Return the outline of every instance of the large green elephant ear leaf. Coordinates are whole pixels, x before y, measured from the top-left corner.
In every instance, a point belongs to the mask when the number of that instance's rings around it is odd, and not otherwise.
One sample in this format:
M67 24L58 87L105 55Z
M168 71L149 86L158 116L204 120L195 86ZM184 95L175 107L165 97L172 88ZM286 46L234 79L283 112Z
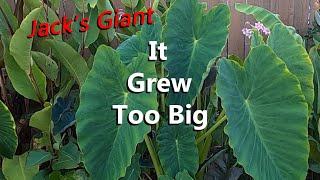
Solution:
M131 164L126 170L126 175L123 177L118 180L132 180L139 179L141 172L139 161L141 156L138 152L137 154L136 154L132 157Z
M314 107L313 109L317 115L318 114L320 113L320 60L319 51L318 53L320 46L319 48L319 44L318 46L314 46L314 47L310 49L309 54L312 60L313 65L314 69L314 73L315 95Z
M268 44L273 50L279 58L283 60L290 71L292 73L297 77L301 84L302 91L311 110L313 106L314 96L314 88L313 79L314 71L313 67L312 62L307 52L304 47L295 41L294 37L290 34L288 29L282 24L278 23L274 27L268 39Z
M92 70L89 73L80 93L80 105L76 115L77 123L77 132L79 145L84 155L83 157L85 166L93 179L118 179L125 176L126 168L130 165L131 159L135 152L137 144L143 141L144 136L151 130L149 126L143 123L134 126L130 125L127 119L128 113L134 110L139 110L144 113L149 110L153 110L157 109L157 95L155 91L151 93L140 93L138 94L132 93L126 88L127 80L132 73L140 72L143 73L145 78L156 78L156 72L154 63L148 62L148 55L144 54L139 54L137 58L127 67L121 62L119 54L110 47L103 45L98 48ZM117 111L112 109L112 105L127 105L128 109L122 111L122 124L117 126ZM92 151L92 147L95 147L95 151Z
M233 149L238 161L244 168L246 172L256 179L266 180L275 179L304 179L307 173L309 148L308 141L308 107L303 94L298 80L287 68L282 60L267 46L262 45L252 49L242 68L237 62L225 59L218 61L217 94L221 98L223 107L226 113L228 120L225 130L230 139L229 144Z
M0 102L0 156L2 156L8 158L12 158L15 153L18 143L15 127L14 119L10 112L6 106L1 100Z
M248 4L238 3L235 4L235 9L240 12L244 13L248 15L253 15L254 17L257 21L261 21L264 25L266 27L270 29L272 29L274 25L278 23L282 23L282 21L280 19L278 14L275 14L264 8Z
M254 17L257 21L261 21L268 29L272 30L275 24L279 23L283 24L283 23L280 19L278 14L275 14L264 8L248 4L238 3L235 4L235 9L240 12L245 13L245 14L254 16ZM298 34L296 32L295 28L291 26L285 26L294 37L299 44L303 44L303 40L301 36Z
M216 57L220 56L226 42L229 30L230 20L230 11L227 5L221 4L215 7L205 14L203 7L197 0L176 0L171 6L168 12L166 22L167 24L163 34L164 41L168 48L166 55L168 59L164 64L169 72L169 78L185 78L183 79L193 78L190 87L188 94L182 92L176 93L172 90L168 93L167 102L169 104L179 104L183 105L193 103L200 90L202 89L202 85L209 72L210 68L213 64Z
M191 126L182 125L172 126L166 124L160 129L157 137L157 141L159 144L159 155L160 161L164 170L165 174L173 178L178 173L186 169L190 174L195 175L198 169L199 160L198 151L197 147L195 143L195 134Z
M143 53L150 54L149 41L157 41L159 44L161 40L162 24L159 15L155 14L151 17L154 22L152 25L148 25L147 22L142 26L141 31L139 34L131 36L131 37L122 43L121 43L117 49L117 50L120 54L121 58L122 61L127 64L131 62L133 58L138 56L139 53Z

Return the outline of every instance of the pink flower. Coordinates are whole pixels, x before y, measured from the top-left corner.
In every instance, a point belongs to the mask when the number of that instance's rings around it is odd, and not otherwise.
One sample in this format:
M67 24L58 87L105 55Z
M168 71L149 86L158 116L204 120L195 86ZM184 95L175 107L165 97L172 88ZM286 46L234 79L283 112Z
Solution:
M243 28L242 31L243 34L249 38L251 38L252 34L252 29L247 28Z
M258 31L260 33L258 34L263 34L267 36L270 35L270 30L266 27L262 24L264 23L258 22L254 24L256 25L253 25L249 22L244 23L246 24L244 25L252 27L250 28L244 28L242 29L242 33L249 38L251 38L252 34L254 29Z
M264 29L265 28L263 24L260 22L257 23L256 22L254 28L258 30L259 31Z

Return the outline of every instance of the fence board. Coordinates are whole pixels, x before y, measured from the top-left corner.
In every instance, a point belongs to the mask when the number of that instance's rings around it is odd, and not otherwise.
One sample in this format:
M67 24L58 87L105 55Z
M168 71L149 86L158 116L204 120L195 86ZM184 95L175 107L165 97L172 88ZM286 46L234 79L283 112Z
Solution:
M251 4L263 7L271 11L271 12L279 14L284 23L291 26L294 26L303 37L306 34L308 29L308 24L310 28L314 19L314 2L318 0L199 0L208 3L208 9L220 3L225 3L229 5L231 10L231 23L229 41L223 55L234 54L239 56L243 58L247 55L249 48L249 39L244 37L241 31L244 26L246 21L255 22L253 18L240 13L235 10L234 5L237 2ZM67 11L66 13L68 17L72 16L74 8L72 4L67 0L62 0L65 2ZM113 2L117 8L124 8L120 0L118 0ZM15 0L7 0L11 8L14 9L15 7ZM150 7L150 2L153 2L155 0L145 0L147 7Z
M296 27L297 31L301 34L303 35L307 33L308 21L309 5L309 1L307 0L303 1L295 1L294 4L294 21L293 26Z
M309 5L308 13L307 11L309 18L309 26L311 27L314 20L314 16L315 10L316 9L314 5L316 1L320 2L320 0L306 0L309 2L308 7Z
M236 2L242 3L246 3L246 1L244 0L229 0L228 3L230 7L232 13L231 14L231 22L229 38L228 49L228 54L234 54L244 58L245 54L245 38L243 34L242 33L242 28L244 27L245 23L245 14L236 11L234 6Z
M292 0L280 0L278 1L279 5L279 11L280 17L283 21L285 24L292 25L294 24L294 2L296 1Z

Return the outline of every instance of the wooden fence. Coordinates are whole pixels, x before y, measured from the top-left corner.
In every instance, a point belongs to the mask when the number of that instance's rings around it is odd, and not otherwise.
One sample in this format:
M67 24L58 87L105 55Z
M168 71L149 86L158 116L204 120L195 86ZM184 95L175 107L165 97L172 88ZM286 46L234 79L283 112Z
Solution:
M254 23L255 22L253 18L242 13L237 12L234 7L235 3L245 3L260 6L280 15L281 20L286 24L295 27L302 36L306 35L309 27L311 28L314 17L314 5L316 0L199 0L203 2L207 2L209 8L210 8L220 3L224 3L229 5L231 10L231 23L229 39L228 45L225 50L225 54L223 55L234 54L244 58L247 54L249 49L249 39L244 36L241 31L247 21ZM116 0L118 1L114 1L119 7L121 4L120 0ZM150 0L145 0L145 5L150 5Z
M241 57L245 57L248 52L249 39L244 36L241 31L247 21L254 23L254 19L251 17L241 13L237 12L234 7L234 3L245 3L260 6L280 15L281 20L288 25L294 26L302 36L306 35L308 28L312 26L312 24L314 17L314 4L316 0L199 0L208 3L208 9L220 3L225 3L229 5L231 10L231 23L229 39L228 45L225 50L224 55L233 54L237 55ZM72 0L61 0L67 4L69 12L66 14L72 16L74 8L70 7ZM123 7L120 0L113 0L113 3L119 8ZM14 0L7 0L11 5L12 8L14 8ZM150 6L150 1L153 2L154 0L145 0L147 6Z

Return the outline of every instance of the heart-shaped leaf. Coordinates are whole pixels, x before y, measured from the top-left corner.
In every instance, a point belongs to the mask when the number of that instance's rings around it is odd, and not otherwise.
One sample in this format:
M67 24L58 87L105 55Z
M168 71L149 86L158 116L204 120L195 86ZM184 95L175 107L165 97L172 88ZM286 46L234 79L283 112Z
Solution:
M150 54L149 41L156 41L160 44L161 38L162 24L159 15L156 14L152 16L152 18L154 22L152 25L148 25L146 21L144 25L142 25L141 32L136 35L131 36L131 37L122 43L121 43L117 49L117 50L120 54L121 58L122 61L127 64L131 62L133 58L138 56L139 53L143 53Z
M51 135L51 120L52 110L52 106L47 106L49 107L46 107L40 111L37 112L32 115L29 124L30 126L36 128L40 130L44 133L48 135Z
M193 178L189 175L188 171L184 170L181 172L177 173L176 178L175 176L175 180L193 180Z
M166 175L162 176L160 176L159 180L193 180L193 179L188 173L188 171L184 170L184 171L177 173L174 179L173 178Z
M223 107L226 113L228 120L225 130L230 139L229 144L233 149L238 161L244 168L246 172L256 179L266 180L273 179L304 179L307 173L309 148L308 139L308 106L301 90L300 84L297 78L290 72L281 59L279 59L269 46L261 45L252 49L245 62L243 67L234 61L223 59L218 62L217 95L221 98Z
M283 24L277 23L279 24L275 24L269 37L267 43L273 50L280 59L283 60L290 71L292 73L297 77L300 82L302 90L305 96L307 102L310 108L312 108L314 99L314 86L313 81L314 71L312 63L310 58L307 52L303 46L296 42L294 38Z
M1 100L0 103L0 155L5 157L8 158L12 158L15 153L18 143L17 136L15 130L16 129L15 126L14 119L10 112L6 106Z
M77 145L71 142L66 145L61 147L60 151L60 155L58 159L54 162L52 166L53 170L69 169L73 169L78 167L78 165L80 162L80 152Z
M153 110L157 109L157 95L155 91L151 93L131 93L127 88L127 80L132 73L140 72L144 74L145 78L156 78L155 66L153 62L148 62L148 56L145 54L141 54L130 64L126 67L121 61L118 53L110 47L102 45L98 48L93 66L81 90L80 97L80 105L76 115L77 123L77 130L79 146L83 153L84 163L88 171L93 179L117 179L124 176L126 169L130 164L132 156L134 155L137 144L143 141L144 136L150 131L150 126L143 123L133 126L127 121L128 113L134 110L139 110L144 113L149 110ZM112 105L128 105L128 110L123 110L122 117L123 124L117 126L117 114L116 110L112 110ZM95 151L92 151L92 147L95 147Z
M195 134L190 126L183 125L171 126L166 124L160 129L157 137L157 141L159 144L159 152L158 152L161 164L162 164L164 171L168 176L173 177L179 172L186 170L194 176L198 169L199 160L197 147L195 143Z
M52 120L54 124L53 133L53 135L55 135L64 131L71 126L75 124L75 116L74 99L70 97L68 97L64 99L60 97L61 98L58 98L56 103L53 107L52 112Z
M202 88L203 83L208 74L210 69L213 64L216 57L220 56L226 42L229 30L230 18L230 12L228 6L224 4L221 4L205 13L201 4L196 0L176 0L169 8L166 20L167 25L166 26L163 33L163 38L168 48L165 55L169 59L164 63L169 72L169 78L193 78L188 93L169 91L167 99L167 104L177 104L181 105L192 104Z
M27 157L26 162L26 167L36 166L48 161L54 158L54 156L49 152L45 151L41 149L36 150L30 151Z
M141 155L137 153L138 154L136 154L132 157L131 164L126 170L126 175L122 178L119 179L121 180L132 180L139 179L141 172L140 166L139 162Z
M24 154L18 156L14 156L14 158L12 159L7 159L5 158L2 163L2 169L3 173L8 180L33 180L33 176L38 173L39 169L38 171L39 167L38 166L26 167L26 160L28 153L24 153Z

